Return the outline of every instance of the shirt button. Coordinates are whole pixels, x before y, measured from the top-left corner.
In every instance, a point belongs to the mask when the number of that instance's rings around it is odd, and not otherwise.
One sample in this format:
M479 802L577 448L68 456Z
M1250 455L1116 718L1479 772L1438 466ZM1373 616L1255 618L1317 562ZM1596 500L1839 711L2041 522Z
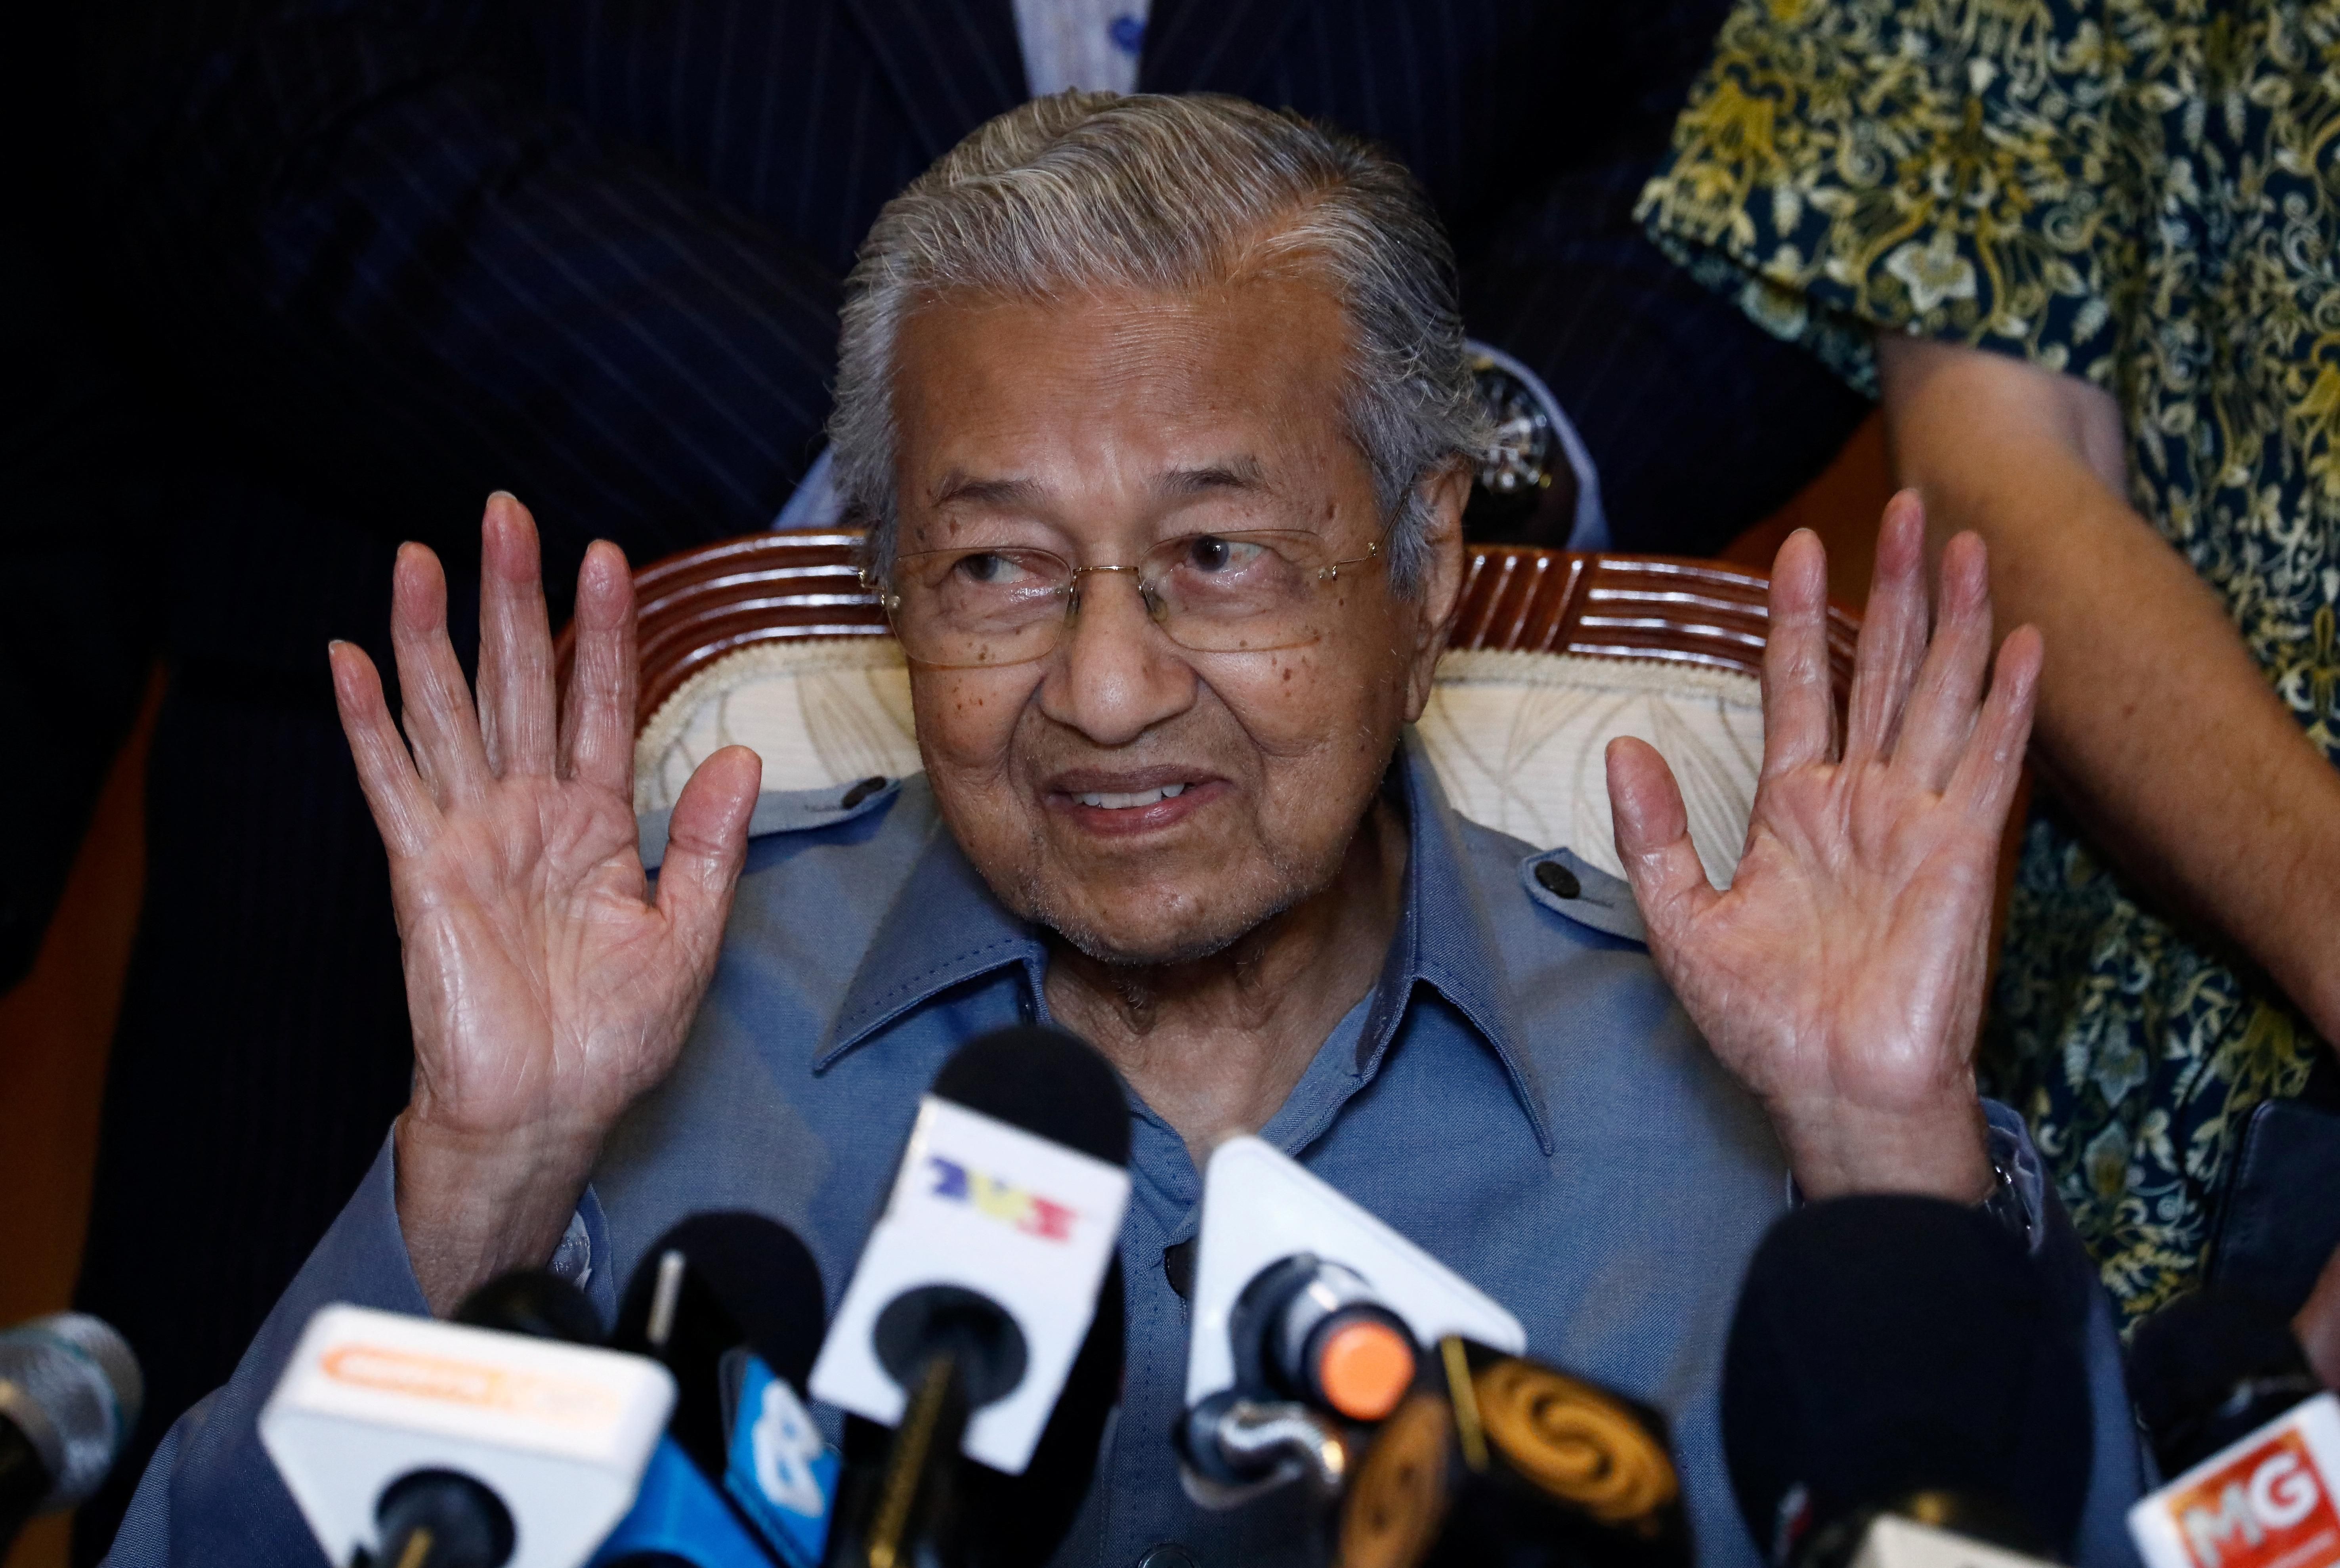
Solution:
M1561 899L1572 899L1580 896L1581 889L1578 878L1563 865L1556 861L1548 860L1537 864L1533 874L1539 884Z
M1200 1568L1199 1562L1192 1553L1181 1543L1171 1542L1155 1545L1141 1556L1135 1568Z

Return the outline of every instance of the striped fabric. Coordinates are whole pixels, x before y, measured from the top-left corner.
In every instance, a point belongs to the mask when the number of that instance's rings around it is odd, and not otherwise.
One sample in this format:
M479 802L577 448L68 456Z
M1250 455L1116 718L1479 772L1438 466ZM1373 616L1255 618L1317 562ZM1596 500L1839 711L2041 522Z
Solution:
M833 357L838 281L879 204L934 156L1025 91L1009 0L102 0L106 182L130 274L171 358L272 456L295 445L322 471L319 499L400 532L467 531L480 494L502 485L539 504L567 549L606 533L644 556L771 519L816 450ZM1621 7L1506 0L1166 0L1150 16L1140 86L1239 92L1384 139L1419 172L1460 242L1472 335L1519 355L1551 384L1591 445L1620 545L1719 534L1768 509L1844 428L1849 402L1725 306L1682 286L1641 237L1628 210L1721 8L1712 0ZM1681 461L1710 424L1747 432L1719 470ZM1684 467L1702 486L1695 514L1671 504Z

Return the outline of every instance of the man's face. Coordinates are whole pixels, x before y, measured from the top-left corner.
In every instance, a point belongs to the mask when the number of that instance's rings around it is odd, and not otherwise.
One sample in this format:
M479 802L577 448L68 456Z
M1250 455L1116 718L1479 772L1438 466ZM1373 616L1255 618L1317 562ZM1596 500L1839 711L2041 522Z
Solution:
M1129 963L1172 963L1213 953L1331 882L1374 793L1401 726L1419 714L1460 577L1459 515L1468 477L1458 471L1435 482L1436 561L1418 596L1394 593L1385 564L1347 567L1324 587L1315 641L1267 650L1204 653L1181 648L1151 619L1131 573L1083 576L1079 615L1046 658L973 670L914 666L911 680L920 747L946 821L972 862L1007 905L1100 958ZM982 300L932 303L904 324L897 361L901 552L1009 544L1048 551L1077 566L1136 564L1160 541L1193 534L1277 529L1319 535L1337 561L1363 557L1383 533L1368 464L1343 422L1347 329L1336 301L1310 279L1258 279L1185 296L1126 296L1044 304Z

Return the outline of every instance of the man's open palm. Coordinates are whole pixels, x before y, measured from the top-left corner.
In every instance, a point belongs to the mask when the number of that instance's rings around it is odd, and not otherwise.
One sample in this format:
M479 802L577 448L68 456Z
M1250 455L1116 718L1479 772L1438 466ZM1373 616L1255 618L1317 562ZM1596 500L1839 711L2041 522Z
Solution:
M1983 548L1972 535L1953 540L1942 556L1939 613L1929 641L1921 508L1913 491L1888 506L1857 662L1844 750L1837 756L1826 647L1825 561L1816 538L1799 532L1782 548L1774 570L1764 681L1765 756L1744 853L1729 890L1713 889L1692 849L1679 788L1658 753L1637 739L1612 742L1608 761L1619 851L1643 912L1653 957L1723 1063L1767 1106L1803 1188L1813 1196L1880 1187L1978 1198L1990 1182L1976 1108L1973 1057L1984 989L1998 847L2027 745L2041 649L2028 627L2008 638L1989 684L1991 618Z
M475 709L446 634L444 579L435 556L419 544L402 549L395 573L392 631L403 700L404 740L391 721L372 661L348 644L332 650L337 698L366 796L387 848L417 1053L413 1099L401 1123L401 1206L420 1276L430 1273L431 1216L463 1197L546 1186L541 1175L556 1167L580 1183L609 1127L673 1062L707 984L740 866L760 768L753 753L734 747L707 760L675 809L671 846L653 899L639 857L630 789L636 664L630 579L622 554L606 542L592 546L580 572L575 666L564 719L556 726L553 668L532 519L515 500L496 496L484 518L479 701ZM487 1259L456 1269L469 1280Z

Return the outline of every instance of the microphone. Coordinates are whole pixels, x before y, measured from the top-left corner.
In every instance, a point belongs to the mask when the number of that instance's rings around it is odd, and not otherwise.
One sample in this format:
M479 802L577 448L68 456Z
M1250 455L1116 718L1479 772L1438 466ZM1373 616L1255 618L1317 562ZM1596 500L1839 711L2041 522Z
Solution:
M2035 1558L2061 1557L2077 1528L2089 1474L2093 1434L2085 1368L2074 1338L2057 1324L2043 1278L2024 1247L1990 1216L1955 1203L1908 1196L1863 1196L1810 1203L1775 1223L1756 1251L1729 1332L1720 1411L1726 1459L1743 1518L1776 1568L1839 1568L1857 1560L1874 1568L1988 1557L1975 1542Z
M1525 1333L1515 1317L1411 1242L1267 1143L1247 1135L1224 1140L1206 1165L1185 1410L1174 1436L1185 1490L1204 1507L1231 1508L1304 1474L1326 1494L1340 1490L1355 1426L1386 1419L1415 1380L1422 1345L1458 1334L1514 1354L1525 1348Z
M942 1068L922 1103L886 1207L862 1255L811 1376L812 1394L865 1421L895 1428L889 1441L848 1422L848 1466L827 1561L834 1564L1020 1563L1045 1559L1069 1527L1086 1489L1106 1420L1117 1399L1123 1353L1122 1293L1115 1245L1128 1196L1129 1107L1117 1075L1088 1044L1063 1032L1027 1025L992 1032L963 1047Z
M2174 1303L2137 1326L2128 1358L2132 1393L2164 1472L2176 1479L2131 1507L2130 1533L2149 1568L2325 1568L2340 1560L2340 1519L2332 1498L2340 1479L2340 1404L2316 1380L2282 1315L2244 1296L2212 1288Z
M259 1419L260 1439L331 1562L402 1568L577 1568L630 1507L676 1394L669 1373L650 1359L560 1339L334 1304L313 1315ZM464 1306L474 1318L534 1323L568 1335L592 1330L592 1307L563 1283L543 1274L525 1281L497 1281Z
M817 1263L797 1235L768 1217L741 1211L692 1215L674 1226L645 1253L621 1305L613 1345L656 1358L670 1371L679 1390L673 1417L647 1469L637 1503L603 1543L595 1564L689 1564L699 1568L761 1568L775 1559L794 1568L818 1568L828 1535L840 1464L799 1397L826 1324L825 1294Z
M1343 1568L1472 1568L1492 1563L1510 1568L1690 1568L1693 1552L1663 1415L1650 1406L1529 1359L1452 1335L1439 1341L1421 1384L1375 1433L1342 1503L1338 1558Z
M107 1324L85 1314L64 1313L36 1318L0 1334L0 1558L5 1558L21 1528L36 1513L73 1507L95 1493L139 1419L144 1380L134 1356L122 1336Z
M2176 1476L2274 1420L2299 1403L2324 1391L2283 1314L2246 1295L2213 1286L2181 1298L2144 1320L2133 1332L2127 1360L2132 1396L2163 1474Z
M459 1305L452 1320L459 1324L525 1336L587 1345L600 1345L604 1340L598 1313L581 1290L546 1269L521 1269L507 1273L477 1288Z

